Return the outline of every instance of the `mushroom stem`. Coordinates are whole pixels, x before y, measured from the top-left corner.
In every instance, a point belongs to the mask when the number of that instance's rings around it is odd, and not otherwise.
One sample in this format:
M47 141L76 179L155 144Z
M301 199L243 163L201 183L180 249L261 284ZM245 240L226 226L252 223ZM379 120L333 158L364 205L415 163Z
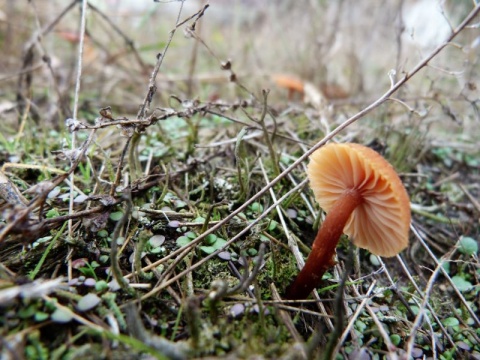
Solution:
M310 255L309 255L305 265L292 284L287 288L286 297L293 300L304 299L310 294L312 290L319 286L323 275L328 269L335 265L335 250L347 222L355 208L362 203L362 197L360 191L356 189L347 189L337 200L328 213L314 241Z

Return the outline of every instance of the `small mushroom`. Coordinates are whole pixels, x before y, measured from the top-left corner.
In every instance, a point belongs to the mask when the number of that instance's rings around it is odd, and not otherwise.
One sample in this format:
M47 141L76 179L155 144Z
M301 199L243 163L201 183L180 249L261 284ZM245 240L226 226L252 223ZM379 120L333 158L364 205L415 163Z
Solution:
M347 234L357 246L368 250L373 254L386 257L392 257L408 246L410 218L410 206L408 194L394 169L382 156L370 148L354 143L337 144L331 143L311 154L308 172L311 187L319 205L328 213L314 241L311 252L303 268L293 283L287 288L286 297L290 299L305 299L313 289L319 286L324 273L335 264L335 250L342 232Z
M294 76L281 74L276 74L271 77L276 86L283 88L288 90L288 99L291 100L293 99L295 93L301 94L303 96L304 92L304 88L305 84L302 80Z

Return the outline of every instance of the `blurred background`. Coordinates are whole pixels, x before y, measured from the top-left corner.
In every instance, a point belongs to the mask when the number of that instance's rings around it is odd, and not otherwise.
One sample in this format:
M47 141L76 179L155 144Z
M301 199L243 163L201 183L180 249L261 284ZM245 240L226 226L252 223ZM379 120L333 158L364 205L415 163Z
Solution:
M470 1L443 1L431 0L378 2L374 1L332 1L306 0L301 2L288 0L265 1L231 0L212 0L196 31L220 61L231 59L236 72L253 92L268 85L272 74L293 75L324 89L328 98L377 97L389 84L388 72L394 68L400 77L447 37L452 29L469 10ZM156 53L162 51L174 26L182 1L175 1L91 0L87 22L88 38L85 51L85 74L82 100L92 102L94 106L126 104L135 107L141 102ZM62 96L71 93L73 67L76 63L80 8L77 4L67 11L70 1L33 2L2 0L0 4L0 42L3 54L0 61L2 81L2 100L13 100L6 90L18 85L25 49L40 30L50 26L37 45L30 63L32 81L40 81L44 97L53 95L48 83L54 81L41 57L47 55ZM228 76L220 70L219 63L206 48L184 34L181 27L175 36L161 70L159 93L182 87L190 75L196 83L195 95L205 98L220 92L219 97L234 96L224 86ZM477 52L473 32L469 48L449 49L434 61L435 71L425 71L421 79L414 79L415 92L412 96L419 97L430 91L432 82L439 87L448 81L448 89L455 95L469 95L468 83L476 80L473 76ZM180 18L184 19L198 11L206 1L185 0ZM136 59L129 47L130 43L134 45L142 60ZM58 18L66 10L65 16Z

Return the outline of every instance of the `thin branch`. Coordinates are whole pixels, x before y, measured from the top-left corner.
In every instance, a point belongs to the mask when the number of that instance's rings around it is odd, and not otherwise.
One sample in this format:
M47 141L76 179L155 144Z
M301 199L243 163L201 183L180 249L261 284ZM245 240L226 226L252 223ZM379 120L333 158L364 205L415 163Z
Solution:
M410 334L409 338L407 342L407 351L405 356L410 359L418 330L422 324L425 313L426 308L430 298L431 293L437 277L440 271L444 264L442 260L442 262L438 263L427 284L425 293L421 304L417 315L410 330ZM432 333L432 339L434 336Z
M149 81L148 90L144 100L137 115L137 119L143 119L151 104L153 97L156 92L156 86L155 84L158 73L175 34L176 30L187 22L195 18L199 19L199 18L203 16L205 11L209 6L207 3L203 8L193 15L184 20L185 21L180 22L180 18L185 0L181 0L181 5L178 14L175 27L171 31L168 39L163 51L157 54L157 61L154 68Z
M83 61L83 55L85 40L86 16L87 4L87 0L83 0L81 10L82 8L80 28L80 39L78 48L77 69L74 97L73 114L73 120L76 121L78 113L78 107L80 91ZM70 176L70 186L69 209L69 214L72 214L74 210L74 184L75 180L73 170ZM73 239L73 220L68 220L68 237ZM74 130L71 135L71 148L74 152L76 148L76 133ZM68 277L70 281L72 277L72 264L71 257L68 258Z
M123 228L130 218L132 206L132 201L130 193L125 193L124 197L126 201L126 205L124 211L124 213L121 218L117 223L115 227L114 231L112 235L110 261L111 259L111 268L114 278L122 289L127 289L128 283L121 273L121 269L119 264L118 253L118 246L117 241Z

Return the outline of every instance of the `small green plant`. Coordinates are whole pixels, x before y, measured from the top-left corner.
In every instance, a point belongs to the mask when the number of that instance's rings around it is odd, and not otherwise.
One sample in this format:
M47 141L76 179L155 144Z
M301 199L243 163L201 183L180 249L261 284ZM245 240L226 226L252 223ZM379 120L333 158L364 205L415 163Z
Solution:
M98 280L98 278L95 269L96 269L101 266L100 265L100 264L95 261L87 262L89 261L85 262L84 266L78 268L78 272L79 270L85 277L89 277L94 278L97 282Z

